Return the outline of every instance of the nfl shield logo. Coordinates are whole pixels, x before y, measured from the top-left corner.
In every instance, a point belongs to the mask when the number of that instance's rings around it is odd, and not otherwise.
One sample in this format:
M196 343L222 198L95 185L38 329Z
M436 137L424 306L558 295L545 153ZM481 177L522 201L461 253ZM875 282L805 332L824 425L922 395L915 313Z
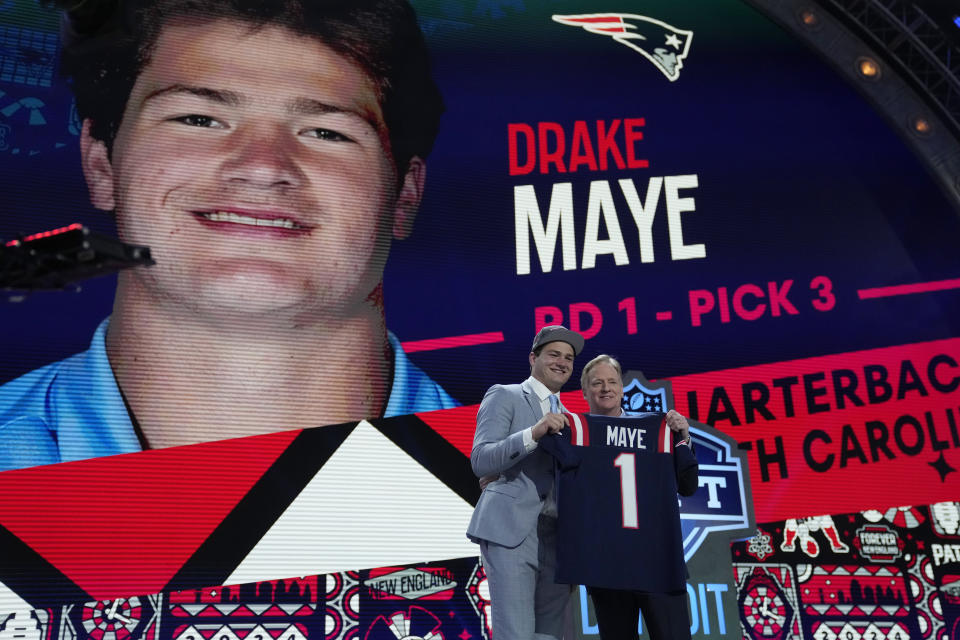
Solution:
M668 408L667 405L667 390L664 388L653 390L642 384L639 379L634 378L623 390L623 409L628 412L666 412Z

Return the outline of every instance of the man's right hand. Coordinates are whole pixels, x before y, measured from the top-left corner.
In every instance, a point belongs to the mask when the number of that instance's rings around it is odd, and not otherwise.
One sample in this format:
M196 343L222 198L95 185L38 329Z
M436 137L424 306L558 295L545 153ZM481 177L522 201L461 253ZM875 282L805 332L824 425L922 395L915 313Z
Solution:
M558 413L547 413L544 417L533 426L531 433L534 441L539 441L539 439L548 433L556 433L560 431L567 425L567 421L566 417Z

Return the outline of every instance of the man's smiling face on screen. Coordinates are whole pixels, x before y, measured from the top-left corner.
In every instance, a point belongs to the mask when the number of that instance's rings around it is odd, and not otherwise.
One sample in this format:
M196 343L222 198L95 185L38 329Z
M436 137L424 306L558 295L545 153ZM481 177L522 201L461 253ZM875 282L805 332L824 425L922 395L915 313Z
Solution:
M144 291L159 302L179 304L200 312L289 313L293 315L349 315L358 306L376 298L391 239L407 236L420 199L425 169L419 158L412 158L409 171L398 177L375 84L360 66L316 40L272 24L258 29L239 21L221 19L202 22L175 21L165 26L132 90L109 159L104 145L84 132L84 168L95 207L116 212L119 233L126 242L150 246L158 265L135 273Z

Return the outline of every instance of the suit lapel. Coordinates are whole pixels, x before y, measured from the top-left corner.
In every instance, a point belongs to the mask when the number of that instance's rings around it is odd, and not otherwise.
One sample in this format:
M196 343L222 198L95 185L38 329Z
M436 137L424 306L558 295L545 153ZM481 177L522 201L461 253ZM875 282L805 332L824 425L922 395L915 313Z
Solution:
M537 395L527 381L525 380L521 385L525 400L534 418L534 422L532 424L540 420L543 416L543 412L540 405L540 401Z

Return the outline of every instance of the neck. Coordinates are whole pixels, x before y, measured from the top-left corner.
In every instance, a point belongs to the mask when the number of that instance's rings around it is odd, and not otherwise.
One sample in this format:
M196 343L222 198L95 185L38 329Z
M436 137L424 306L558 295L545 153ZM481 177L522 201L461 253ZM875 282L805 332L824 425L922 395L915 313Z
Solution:
M608 410L590 407L590 412L591 414L607 416L608 417L620 417L624 411L620 407L616 407Z
M537 380L546 387L551 394L556 394L560 392L560 388L551 386L552 385L548 383L531 374L531 378L532 377Z
M377 301L366 302L349 315L297 317L223 315L219 318L180 308L172 308L138 296L118 295L105 343L113 372L150 449L344 422L382 415L387 403L392 373L392 356L387 339L382 307Z

